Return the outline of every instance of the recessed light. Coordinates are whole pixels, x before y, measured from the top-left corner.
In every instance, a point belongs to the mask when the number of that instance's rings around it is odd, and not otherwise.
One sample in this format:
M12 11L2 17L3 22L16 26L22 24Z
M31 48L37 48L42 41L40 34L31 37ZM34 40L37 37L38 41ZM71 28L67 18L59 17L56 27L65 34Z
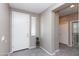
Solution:
M71 8L75 7L75 5L70 5L70 9Z

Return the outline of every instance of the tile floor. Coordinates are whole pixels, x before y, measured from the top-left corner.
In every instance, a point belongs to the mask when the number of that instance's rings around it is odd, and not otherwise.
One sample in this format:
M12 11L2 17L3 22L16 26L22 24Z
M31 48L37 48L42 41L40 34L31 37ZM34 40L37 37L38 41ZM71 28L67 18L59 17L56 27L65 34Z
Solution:
M34 48L32 49L24 50L15 52L10 54L10 56L51 56L45 52L45 51L40 48Z
M60 49L58 50L61 50L54 55L56 56L79 56L79 48L77 48L69 47L63 44L60 44Z
M51 56L45 52L45 51L40 48L33 48L35 49L30 49L26 50L18 51L10 54L10 56ZM71 48L65 45L61 45L60 43L60 49L58 50L61 50L54 55L55 56L79 56L79 49L77 48Z

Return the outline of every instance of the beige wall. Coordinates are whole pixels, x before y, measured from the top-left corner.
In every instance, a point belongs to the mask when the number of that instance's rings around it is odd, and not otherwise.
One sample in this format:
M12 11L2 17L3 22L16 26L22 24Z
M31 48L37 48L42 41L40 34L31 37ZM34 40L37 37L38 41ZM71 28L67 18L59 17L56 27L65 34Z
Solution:
M0 55L7 55L9 53L10 49L10 20L9 17L10 19L9 15L10 17L9 12L9 8L8 4L2 3L0 3ZM2 40L3 38L3 42Z
M67 38L67 36L68 34L68 39L64 40L64 39L60 39L60 42L68 45L68 46L72 45L72 41L71 36L72 38L71 34L72 36L71 30L72 32L71 22L77 20L78 20L78 13L73 13L75 14L72 14L60 17L60 26L59 24L60 27L64 25L64 24L68 24L67 28L68 26L68 30L66 27L67 30L66 33L64 32L62 33L64 33L66 34L62 36L65 38ZM63 27L62 30L65 30ZM66 36L67 31L68 33L67 35ZM60 31L60 33L61 33L61 32ZM60 37L61 37L61 36L60 35Z
M73 20L78 20L78 13L73 13L75 14L72 14L60 17L60 24L62 24L66 22L75 21Z

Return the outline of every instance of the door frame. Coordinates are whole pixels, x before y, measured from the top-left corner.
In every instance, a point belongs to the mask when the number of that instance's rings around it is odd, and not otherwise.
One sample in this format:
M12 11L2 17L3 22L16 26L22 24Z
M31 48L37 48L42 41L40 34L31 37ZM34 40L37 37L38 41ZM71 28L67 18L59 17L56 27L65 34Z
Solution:
M79 20L72 20L74 21L70 21L70 26L69 24L70 28L69 27L70 31L69 29L70 33L70 47L74 46L73 45L72 33L73 29L72 31L72 24L73 22L77 22L78 21L79 23Z
M13 53L15 51L12 51L12 11L24 13L25 12L23 12L15 10L10 10L10 20L11 18L10 23L10 51L8 52ZM29 27L30 25L29 30L30 28L29 32L30 30L29 35L29 47L30 49L30 45L31 33L31 15L29 13L30 16L30 20L29 18L30 22ZM27 13L25 13L25 14L29 14Z

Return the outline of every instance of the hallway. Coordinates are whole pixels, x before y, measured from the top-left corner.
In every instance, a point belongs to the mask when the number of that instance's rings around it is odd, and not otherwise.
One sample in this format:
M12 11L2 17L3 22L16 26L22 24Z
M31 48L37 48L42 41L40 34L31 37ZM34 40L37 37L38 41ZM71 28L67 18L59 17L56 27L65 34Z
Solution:
M55 57L56 56L79 56L79 49L77 48L72 48L67 46L63 44L60 44L60 50L59 48L60 51L56 53Z

